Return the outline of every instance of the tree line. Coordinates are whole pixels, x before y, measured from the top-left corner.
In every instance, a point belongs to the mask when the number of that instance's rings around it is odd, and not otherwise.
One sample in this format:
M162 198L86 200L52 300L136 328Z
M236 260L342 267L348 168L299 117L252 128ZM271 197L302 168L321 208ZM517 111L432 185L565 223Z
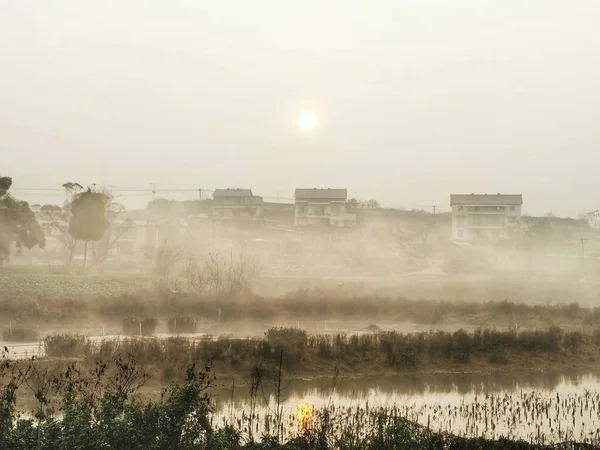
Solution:
M31 205L27 202L15 199L10 192L12 178L4 175L0 180L0 268L9 261L12 253L19 254L24 247L30 249L35 247L44 248L46 244L46 235L51 235L69 251L68 265L72 264L74 255L79 243L83 242L84 250L83 267L87 264L89 244L94 243L94 259L98 264L105 260L109 251L117 241L131 226L131 220L127 219L119 223L114 217L125 208L114 201L114 197L107 189L93 185L86 188L75 182L68 182L62 185L66 195L66 199L63 205Z

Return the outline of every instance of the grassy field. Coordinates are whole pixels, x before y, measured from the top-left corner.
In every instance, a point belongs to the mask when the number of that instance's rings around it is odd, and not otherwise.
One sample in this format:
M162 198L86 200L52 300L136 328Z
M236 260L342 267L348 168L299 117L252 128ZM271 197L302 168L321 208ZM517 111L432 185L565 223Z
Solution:
M209 324L226 323L256 323L260 329L264 323L287 324L303 321L322 324L326 321L351 321L361 328L373 323L392 329L399 324L419 324L433 328L450 328L487 326L491 323L498 327L541 328L551 326L559 326L565 329L592 329L600 325L600 307L589 306L592 302L587 296L585 302L578 303L576 293L562 297L554 293L553 300L529 302L515 296L492 294L494 286L487 286L490 295L480 292L484 287L463 288L444 297L422 297L412 294L410 289L398 289L395 295L349 289L329 288L302 289L276 297L259 295L247 292L234 295L207 293L197 294L183 290L174 290L158 281L145 278L32 274L0 274L0 326L8 327L8 322L18 325L38 328L40 332L59 330L63 327L82 330L98 324L119 328L123 318L157 319L159 329L167 331L169 322L176 316L193 322L205 324L205 328L199 327L197 331L210 331Z
M65 297L88 296L113 296L136 292L151 286L151 279L147 277L121 276L108 275L104 276L99 275L93 276L56 273L56 274L46 273L42 271L22 271L0 272L0 291L3 296L28 297L46 299Z

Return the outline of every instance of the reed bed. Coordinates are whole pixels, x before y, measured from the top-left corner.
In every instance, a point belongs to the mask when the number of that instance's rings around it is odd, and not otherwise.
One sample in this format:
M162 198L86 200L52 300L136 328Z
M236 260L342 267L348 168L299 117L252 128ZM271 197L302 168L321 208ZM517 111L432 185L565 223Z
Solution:
M282 408L285 412L281 419L277 413L278 409L273 399L252 414L249 407L233 409L225 404L211 419L212 423L221 427L231 427L243 431L246 438L277 433L285 440L292 440L300 434L313 437L326 434L327 448L363 448L354 445L365 445L367 449L375 442L384 445L393 445L395 432L400 428L406 439L415 444L428 442L432 437L450 446L433 448L451 448L459 442L507 442L507 448L513 448L508 443L526 445L519 448L542 448L575 441L582 446L562 448L597 448L600 444L600 392L583 392L564 394L533 390L527 392L490 394L482 397L464 398L457 404L402 404L382 406L359 402L352 405L340 406L333 401L321 406L312 406L298 399Z

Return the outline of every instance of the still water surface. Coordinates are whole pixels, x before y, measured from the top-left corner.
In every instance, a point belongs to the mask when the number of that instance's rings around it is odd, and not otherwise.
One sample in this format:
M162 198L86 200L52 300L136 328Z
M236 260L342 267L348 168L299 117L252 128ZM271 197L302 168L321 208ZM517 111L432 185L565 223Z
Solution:
M489 438L509 437L523 439L532 442L559 442L573 439L583 442L600 442L600 374L580 373L563 374L548 372L517 374L508 372L504 374L460 373L416 374L364 379L294 380L283 382L282 403L285 433L292 436L297 430L297 423L300 418L327 407L341 418L359 412L364 416L365 423L378 407L395 408L404 416L439 431L446 431L465 436L481 436ZM243 430L249 425L250 398L248 385L223 387L213 390L216 409L215 420L221 424L230 423ZM272 384L259 390L257 397L257 419L252 421L255 434L260 434L275 415L277 408Z

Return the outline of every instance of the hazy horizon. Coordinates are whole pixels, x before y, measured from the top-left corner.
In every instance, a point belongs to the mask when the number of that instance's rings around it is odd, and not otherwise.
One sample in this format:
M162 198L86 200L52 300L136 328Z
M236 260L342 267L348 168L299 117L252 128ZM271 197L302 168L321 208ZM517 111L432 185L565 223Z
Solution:
M457 1L297 2L256 1L241 3L209 1L133 2L0 0L0 142L1 172L14 178L14 196L33 202L58 203L64 198L59 191L31 192L25 188L57 189L66 181L112 185L120 189L148 189L148 193L121 191L121 200L127 207L143 207L151 198L151 182L158 190L191 189L165 196L180 199L198 198L197 188L246 187L270 200L292 198L295 187L347 187L349 197L378 199L383 206L449 210L449 193L523 193L525 213L573 216L600 208L596 193L598 177L596 147L600 133L593 122L600 109L600 4L592 0L508 2ZM301 115L310 111L316 116L316 127L308 133L297 126Z

